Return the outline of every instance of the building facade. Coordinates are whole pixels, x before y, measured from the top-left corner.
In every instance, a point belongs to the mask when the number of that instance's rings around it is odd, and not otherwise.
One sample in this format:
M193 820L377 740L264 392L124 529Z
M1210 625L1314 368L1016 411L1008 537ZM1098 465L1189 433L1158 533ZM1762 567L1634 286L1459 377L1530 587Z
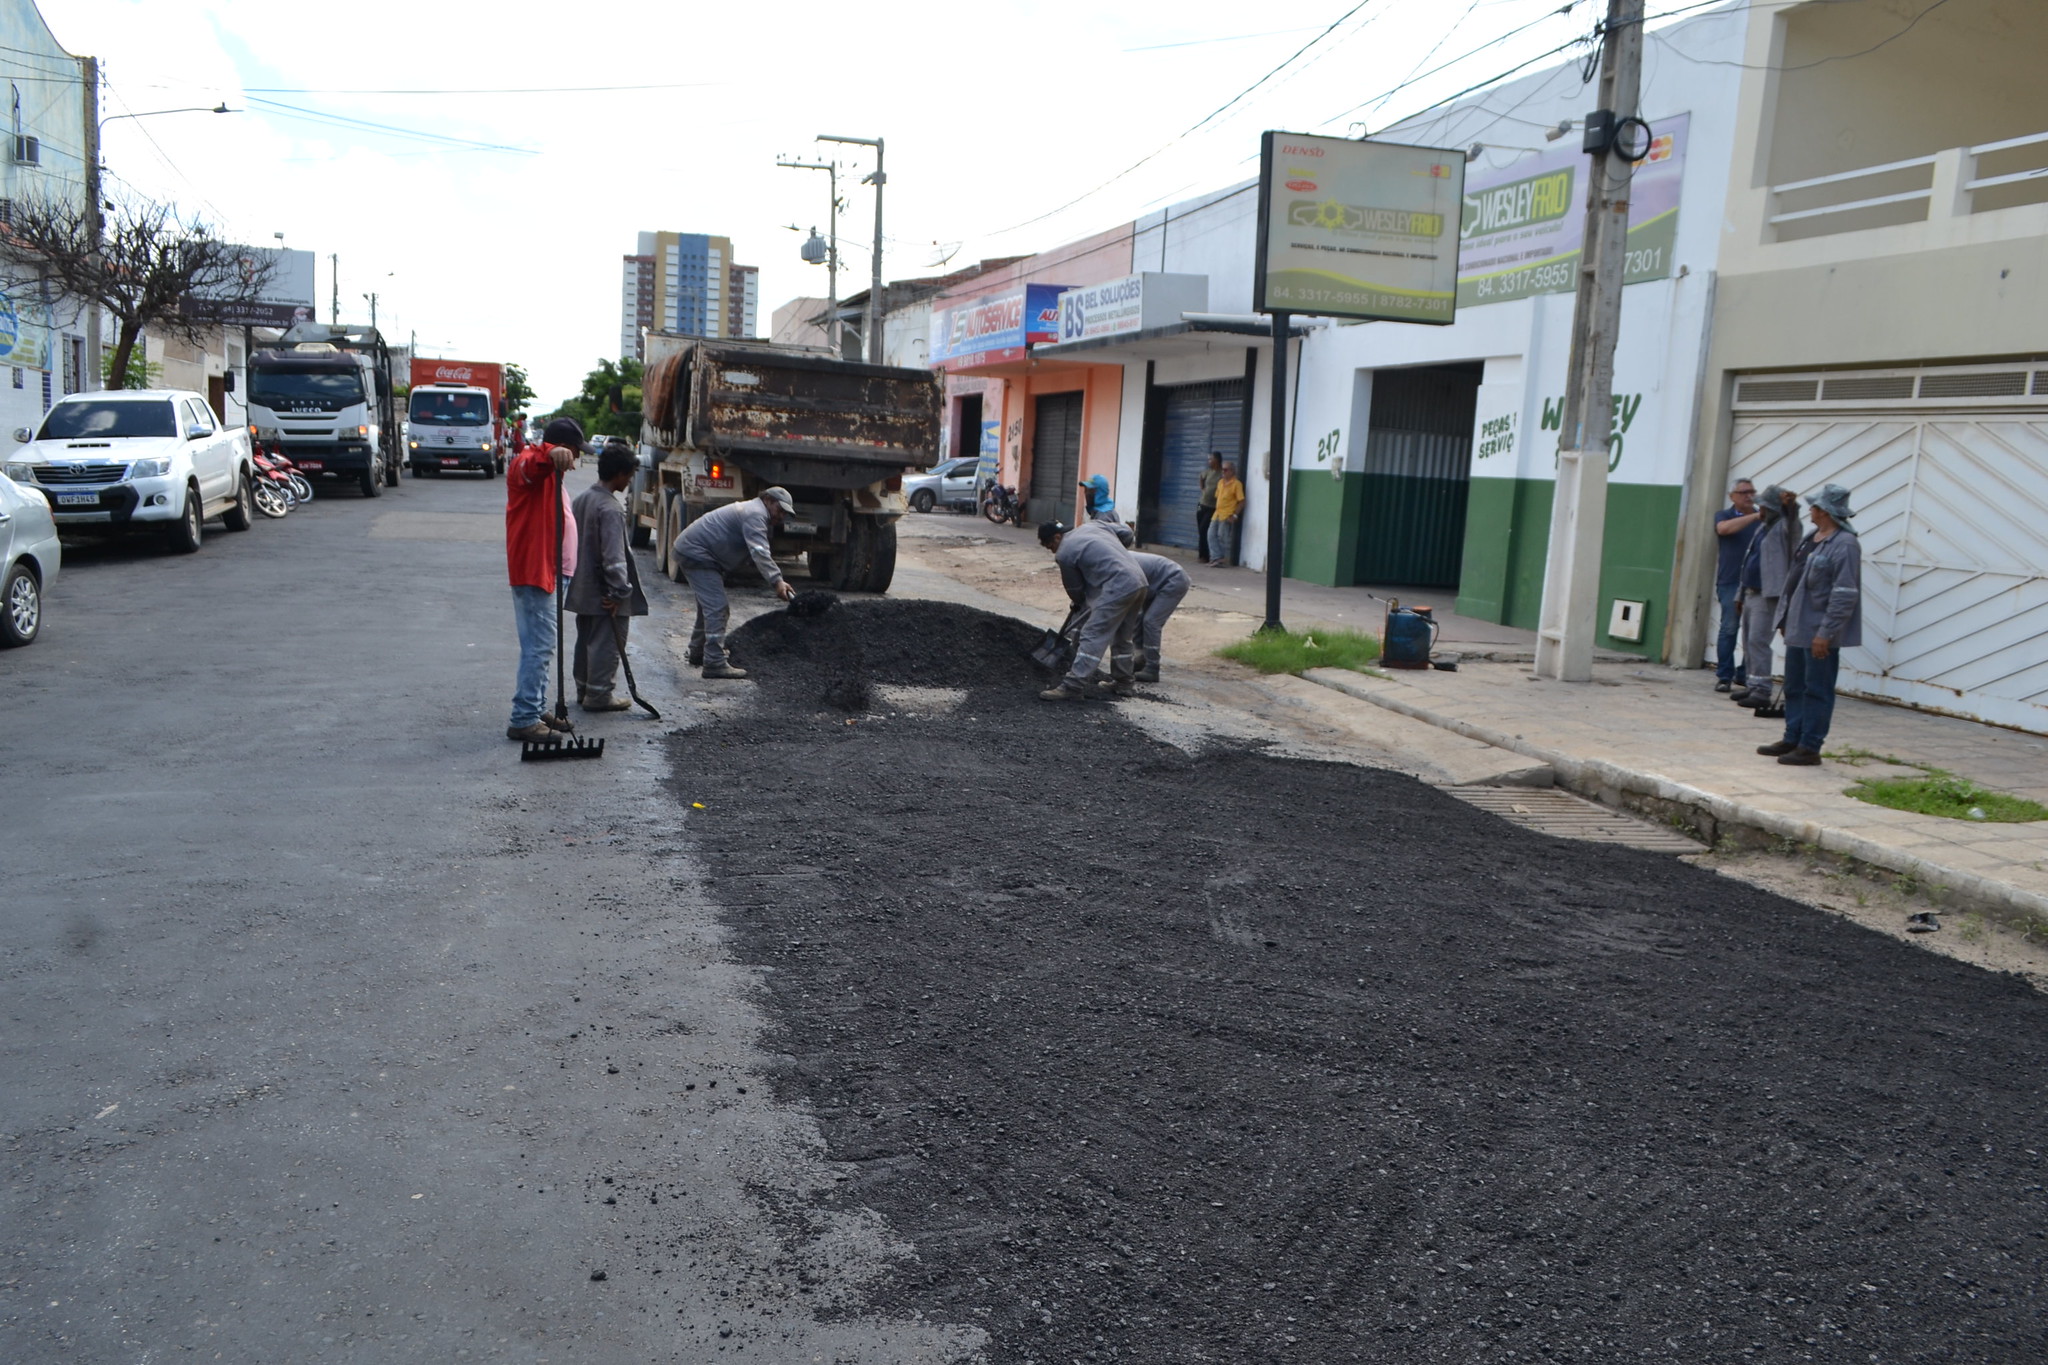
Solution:
M58 44L35 6L25 0L0 3L0 69L11 94L10 138L0 150L0 222L19 204L38 202L84 205L91 183L97 113L97 63L71 55ZM29 266L0 267L0 430L35 425L57 396L100 387L96 312L62 296L49 279Z
M655 261L652 255L628 255L623 258L619 355L621 359L644 360L644 338L647 331L657 326Z
M636 252L623 258L620 325L620 356L642 359L642 337L649 328L701 336L754 337L758 322L758 268L735 264L730 239L718 236L658 231L638 233Z
M729 301L726 317L725 335L739 339L755 339L757 332L759 298L758 267L734 264L729 271L727 297Z

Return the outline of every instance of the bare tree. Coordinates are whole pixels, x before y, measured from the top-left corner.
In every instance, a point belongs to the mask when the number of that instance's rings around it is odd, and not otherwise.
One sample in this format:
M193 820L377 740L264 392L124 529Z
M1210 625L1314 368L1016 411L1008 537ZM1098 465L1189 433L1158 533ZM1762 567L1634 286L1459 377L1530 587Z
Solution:
M16 202L0 227L0 263L23 273L47 278L72 298L102 307L117 321L117 338L110 365L113 387L124 387L130 375L129 361L144 330L197 343L217 325L223 308L260 299L275 270L273 257L221 241L210 226L167 205L133 197L109 203L103 222L84 205L39 199Z

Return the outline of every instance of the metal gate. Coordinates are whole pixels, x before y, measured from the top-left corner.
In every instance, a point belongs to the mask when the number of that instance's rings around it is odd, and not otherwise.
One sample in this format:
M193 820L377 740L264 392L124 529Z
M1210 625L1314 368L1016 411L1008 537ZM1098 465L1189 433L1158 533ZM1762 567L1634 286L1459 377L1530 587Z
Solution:
M1037 396L1035 400L1032 442L1032 468L1027 519L1035 523L1050 520L1073 521L1077 502L1084 395L1077 391Z
M1805 498L1830 482L1850 488L1863 555L1863 646L1843 654L1842 689L2048 734L2048 365L2037 363L1741 377L1736 388L1731 476L1787 487Z
M1196 513L1200 492L1200 479L1211 453L1221 453L1225 461L1237 462L1243 414L1244 382L1240 379L1163 387L1162 432L1155 524L1141 528L1146 540L1196 550Z
M1365 447L1353 583L1455 587L1461 574L1469 487L1471 446L1480 366L1381 369L1374 373Z

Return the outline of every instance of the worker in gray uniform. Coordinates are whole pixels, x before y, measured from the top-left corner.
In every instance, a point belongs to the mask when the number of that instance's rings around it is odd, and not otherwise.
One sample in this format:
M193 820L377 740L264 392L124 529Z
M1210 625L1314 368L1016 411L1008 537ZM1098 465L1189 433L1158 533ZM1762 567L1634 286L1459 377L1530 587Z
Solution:
M1133 553L1123 547L1110 524L1091 521L1071 529L1058 522L1044 522L1038 528L1040 543L1053 553L1069 598L1078 606L1085 604L1089 610L1081 625L1076 656L1068 675L1057 685L1038 694L1044 700L1077 700L1085 697L1106 653L1112 660L1112 687L1118 695L1129 695L1134 690L1130 658L1127 651L1146 601L1146 578Z
M766 583L786 602L796 593L780 572L771 552L772 536L795 506L786 489L776 486L764 490L758 497L720 506L689 523L671 546L695 598L697 611L688 652L690 663L700 664L705 679L734 679L746 677L746 671L730 665L723 643L730 610L723 575L751 559Z
M1145 552L1134 552L1132 557L1138 562L1147 582L1148 597L1139 623L1140 657L1134 677L1137 682L1157 682L1159 677L1161 642L1165 623L1181 603L1190 588L1189 576L1178 562L1164 556Z

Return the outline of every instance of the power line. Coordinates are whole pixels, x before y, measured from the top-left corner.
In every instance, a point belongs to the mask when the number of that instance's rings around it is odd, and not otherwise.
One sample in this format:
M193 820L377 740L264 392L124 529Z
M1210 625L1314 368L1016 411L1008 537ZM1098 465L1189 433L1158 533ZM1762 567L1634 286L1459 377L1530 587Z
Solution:
M734 84L729 82L688 82L681 83L626 84L571 87L548 86L543 89L532 87L476 88L315 88L303 87L245 88L243 94L427 96L513 95L532 96L539 94L553 95L567 93L609 93L722 87Z
M1336 122L1371 106L1382 105L1394 95L1411 86L1458 65L1470 58L1552 20L1569 14L1581 0L1567 0L1561 7L1546 12L1536 19L1501 34L1419 75L1412 75L1382 94L1377 95L1321 121L1315 126L1320 127ZM1584 38L1578 38L1517 65L1506 72L1470 87L1459 94L1468 93L1522 69L1536 61L1584 42Z
M981 235L991 237L1004 235L1055 216L1082 202L1119 181L1212 121L1245 98L1320 42L1339 26L1374 0L1360 0L1289 57L1250 85L1168 142L1102 183L1052 210L1002 229Z
M1744 70L1790 72L1809 70L1830 63L1869 55L1903 37L1935 10L1947 5L1950 0L1935 0L1918 13L1896 32L1865 49L1820 58L1813 61L1790 66L1761 65L1723 59L1697 58L1674 47L1669 49L1674 56L1694 64L1730 67ZM1705 5L1694 5L1651 17L1659 18L1700 8Z
M376 131L390 135L448 144L471 150L498 151L529 155L535 154L531 149L498 144L373 122L319 110L308 109L250 95L247 102L286 114L338 127Z

